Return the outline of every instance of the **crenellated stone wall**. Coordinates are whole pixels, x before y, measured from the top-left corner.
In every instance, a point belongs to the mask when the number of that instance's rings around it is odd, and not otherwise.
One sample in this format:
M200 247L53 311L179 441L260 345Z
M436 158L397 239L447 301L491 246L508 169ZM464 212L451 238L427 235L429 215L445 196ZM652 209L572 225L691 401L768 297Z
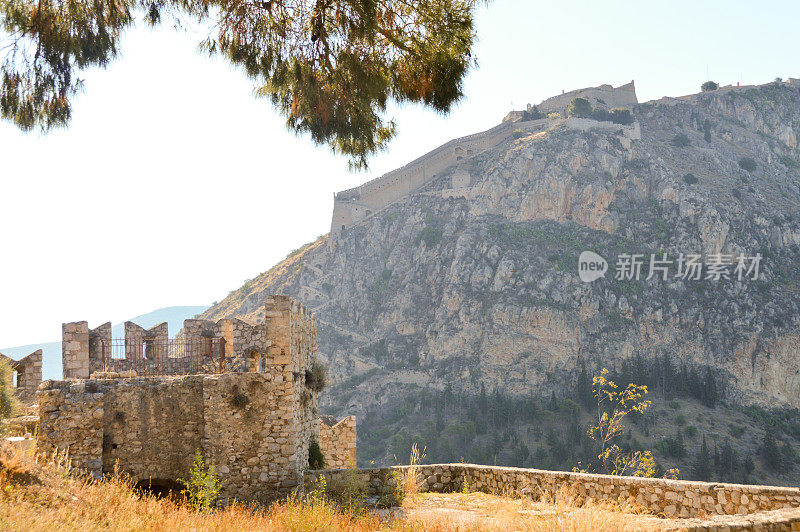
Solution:
M357 435L356 416L348 416L338 421L328 416L321 416L318 421L318 441L325 460L325 467L333 469L351 468L355 466L357 457L356 453Z
M171 483L187 477L195 452L200 449L207 463L215 465L223 487L223 499L262 500L287 492L302 482L302 472L308 467L308 449L312 439L319 440L317 389L311 380L317 356L316 320L311 310L288 296L275 295L265 298L265 322L255 325L234 318L216 321L186 320L177 346L197 345L207 361L191 375L170 376L185 353L158 352L169 338L166 323L147 330L130 322L126 323L125 358L111 359L101 345L110 339L110 326L89 331L86 321L63 325L65 348L65 381L47 381L39 387L40 427L39 448L46 453L57 451L69 453L73 465L98 476L112 472L116 464L137 482ZM355 447L355 418L348 418L345 424L325 438L329 449L339 450L338 434L342 434L344 448ZM159 363L165 376L136 377L136 369ZM223 364L212 347L214 339L224 350ZM104 372L91 369L98 355L104 363Z

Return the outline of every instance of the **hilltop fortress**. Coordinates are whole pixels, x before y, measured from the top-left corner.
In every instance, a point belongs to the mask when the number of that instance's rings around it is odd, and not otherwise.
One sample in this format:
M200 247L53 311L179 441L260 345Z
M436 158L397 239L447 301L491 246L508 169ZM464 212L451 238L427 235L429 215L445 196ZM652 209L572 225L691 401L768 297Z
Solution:
M502 123L486 131L455 139L418 158L402 167L358 186L335 194L331 230L332 237L338 236L344 230L432 181L444 170L466 158L470 158L496 146L509 137L521 126L544 129L566 114L566 108L573 98L582 97L597 105L610 109L617 107L629 108L638 103L633 80L627 84L615 88L607 84L596 87L580 89L552 97L541 102L537 107L541 113L559 113L559 118L524 121L525 111L512 111L503 119ZM470 175L460 171L453 179L453 188L466 188L470 186ZM585 120L573 119L565 122L567 127L586 129ZM528 104L528 112L533 108ZM619 128L617 124L610 125Z

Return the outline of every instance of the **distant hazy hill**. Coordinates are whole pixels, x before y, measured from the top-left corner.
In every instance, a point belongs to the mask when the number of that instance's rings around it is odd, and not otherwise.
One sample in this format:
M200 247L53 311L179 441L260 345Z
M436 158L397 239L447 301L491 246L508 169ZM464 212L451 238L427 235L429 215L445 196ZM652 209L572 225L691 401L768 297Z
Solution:
M205 311L208 306L173 306L159 309L146 314L135 317L126 321L132 321L146 329L163 322L168 322L170 335L174 336L183 326L183 321ZM43 349L43 379L60 379L62 375L62 368L61 361L62 347L60 341L7 348L0 348L0 352L15 359L23 357L38 349ZM123 323L118 323L112 327L113 338L124 338L124 330ZM93 323L89 326L101 325Z

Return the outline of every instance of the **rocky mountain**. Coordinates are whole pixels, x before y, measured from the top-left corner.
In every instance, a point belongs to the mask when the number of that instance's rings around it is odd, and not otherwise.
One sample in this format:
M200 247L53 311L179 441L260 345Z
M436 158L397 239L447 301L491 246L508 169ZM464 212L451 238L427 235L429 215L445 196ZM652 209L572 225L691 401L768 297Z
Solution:
M521 123L513 135L488 151L463 159L423 187L333 237L323 236L249 282L203 314L207 319L234 316L259 320L265 294L282 293L299 297L318 313L320 350L329 365L332 384L320 403L333 412L363 414L423 388L471 393L499 389L511 396L564 394L575 385L581 366L593 370L667 357L674 365L706 376L729 404L800 407L800 157L796 135L800 128L800 89L794 84L778 82L756 87L736 87L679 98L668 98L632 106L633 126L590 120L552 118ZM583 283L578 274L578 257L589 249L609 262L605 277ZM626 255L642 254L641 278L627 278ZM649 280L651 257L668 260L666 278L658 268ZM702 264L700 280L684 267L693 253ZM469 173L469 187L454 191L452 175Z

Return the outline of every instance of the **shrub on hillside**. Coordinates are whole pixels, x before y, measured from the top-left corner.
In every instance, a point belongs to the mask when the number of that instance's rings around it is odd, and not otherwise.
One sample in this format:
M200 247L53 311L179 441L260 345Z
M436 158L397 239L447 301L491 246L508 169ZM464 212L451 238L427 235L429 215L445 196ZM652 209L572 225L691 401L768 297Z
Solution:
M536 120L544 118L546 116L540 112L536 106L534 106L529 110L523 111L522 120L525 121Z
M692 173L688 173L683 176L683 180L686 184L691 185L695 184L699 181L697 177L693 174Z
M593 109L591 114L591 118L598 121L611 121L611 116L609 112L604 108L598 106Z
M586 98L576 97L571 100L567 108L567 115L571 117L587 118L591 116L592 112L592 107L590 103Z
M522 138L526 136L526 133L521 129L516 129L513 133L512 135L514 139L518 139Z
M716 82L710 81L706 81L708 82L704 82L701 86L701 90L704 92L709 92L717 90L719 86Z
M324 456L319 445L317 441L312 439L309 445L309 450L308 454L309 460L309 469L315 470L324 469L325 467L325 461Z
M739 166L748 172L752 173L757 168L757 164L755 160L749 157L743 157L738 160Z
M13 416L17 406L17 400L14 394L13 378L12 374L13 370L10 363L4 359L0 359L0 421L7 419ZM6 423L0 423L0 434L6 429Z
M631 112L629 109L619 108L615 108L610 111L610 115L611 121L617 124L624 125L628 125L633 123L633 117Z
M689 146L691 142L688 136L683 133L678 133L671 139L671 143L673 146L681 148Z

